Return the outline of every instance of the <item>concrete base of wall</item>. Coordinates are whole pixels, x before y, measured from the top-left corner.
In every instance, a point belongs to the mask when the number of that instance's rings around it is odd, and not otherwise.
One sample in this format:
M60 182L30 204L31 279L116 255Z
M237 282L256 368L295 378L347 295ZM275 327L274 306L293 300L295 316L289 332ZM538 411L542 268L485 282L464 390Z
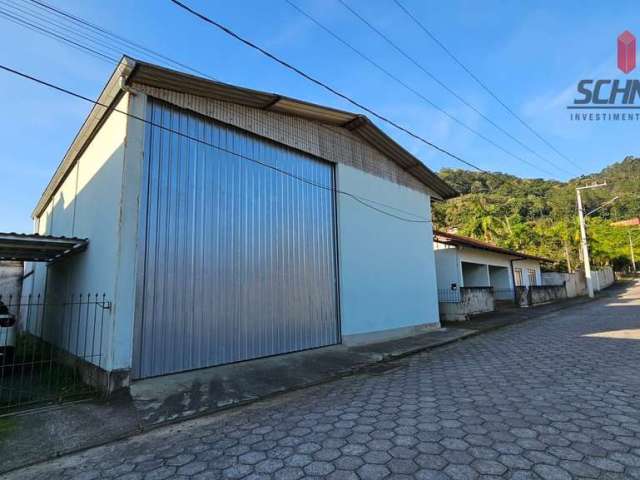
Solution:
M532 286L528 287L517 287L518 303L520 307L525 307L554 302L568 298L566 286L565 284L561 285Z
M495 310L495 301L493 289L489 287L462 287L460 290L460 297L459 302L447 303L449 302L439 302L439 308L441 321L467 321L471 316L487 312L491 312Z
M125 388L129 388L131 377L131 373L130 369L107 371L98 366L69 354L62 353L58 355L59 361L71 368L75 369L78 373L82 382L87 385L94 388L106 396Z
M431 323L407 327L398 328L366 333L347 335L343 335L342 339L342 343L347 346L355 346L381 342L425 333L440 328L440 323Z

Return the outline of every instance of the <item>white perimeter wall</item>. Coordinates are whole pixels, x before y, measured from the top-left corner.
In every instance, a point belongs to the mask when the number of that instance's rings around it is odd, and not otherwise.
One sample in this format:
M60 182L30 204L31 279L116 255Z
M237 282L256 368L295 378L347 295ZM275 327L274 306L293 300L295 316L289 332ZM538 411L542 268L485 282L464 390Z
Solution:
M35 272L27 293L46 294L48 298L68 298L72 294L105 294L108 301L112 302L112 309L104 314L100 366L108 370L129 368L131 364L131 340L133 328L135 249L137 226L139 188L144 126L140 121L128 121L125 115L114 111L105 121L64 181L36 223L37 233L60 236L72 236L89 239L89 246L86 251L50 266L43 264L33 264ZM125 94L116 105L116 109L144 116L145 96Z
M362 334L422 325L439 323L437 295L437 287L431 223L409 223L381 214L344 195L338 194L338 221L342 335ZM396 214L407 217L409 212L419 218L431 218L429 196L339 163L336 168L337 184L338 189L397 208Z

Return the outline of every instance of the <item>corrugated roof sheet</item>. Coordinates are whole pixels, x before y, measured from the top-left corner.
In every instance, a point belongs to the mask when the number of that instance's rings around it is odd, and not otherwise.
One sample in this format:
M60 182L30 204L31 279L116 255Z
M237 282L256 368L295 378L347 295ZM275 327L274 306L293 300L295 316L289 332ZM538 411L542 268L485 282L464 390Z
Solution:
M483 242L479 240L471 238L437 230L434 230L434 240L440 243L471 247L494 252L525 259L532 259L553 264L556 261L543 257L537 256L500 247L487 242Z
M23 234L12 232L0 233L0 260L44 262L51 262L60 258L83 251L88 246L88 239L72 237L56 236L33 234Z

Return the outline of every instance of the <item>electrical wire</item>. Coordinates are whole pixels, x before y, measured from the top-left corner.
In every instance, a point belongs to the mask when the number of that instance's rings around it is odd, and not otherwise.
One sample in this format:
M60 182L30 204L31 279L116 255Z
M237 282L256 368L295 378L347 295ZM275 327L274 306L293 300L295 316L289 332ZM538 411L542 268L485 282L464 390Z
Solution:
M117 63L118 60L102 52L82 44L44 28L39 25L30 22L15 16L0 8L0 16L1 16L15 24L20 25L30 30L44 35L66 44L74 48L82 50L91 55L101 60L111 63Z
M479 109L472 104L441 80L421 63L403 49L387 35L377 28L343 0L338 0L348 11L378 35L402 56L408 60L442 88L452 95L464 105L470 109L506 136L518 144L523 148L541 160L564 173L572 176L573 174L542 156L530 147L496 123ZM498 148L506 154L535 168L540 167L509 151L484 137L473 131L474 133ZM437 109L452 119L454 117L443 109ZM548 173L550 172L540 169Z
M398 0L392 0L409 18L457 64L484 90L495 100L510 114L548 147L565 160L571 164L580 171L584 171L582 167L561 152L552 144L548 141L516 113L491 89L481 80L461 61L413 14Z
M289 5L345 46L393 80L420 98L430 106L446 116L467 130L504 153L534 168L539 169L544 172L553 177L553 173L536 165L506 149L477 130L473 128L444 109L436 104L416 89L412 87L368 56L356 48L323 24L311 15L289 0L284 0ZM571 172L564 172L571 175Z
M27 1L43 10L46 10L61 18L63 18L72 23L90 30L108 39L113 42L124 46L131 50L136 50L143 53L148 56L152 56L172 65L176 66L196 74L203 76L212 80L217 80L214 76L168 56L162 53L106 29L98 25L62 9L49 4L40 0L22 0Z
M97 56L91 53L95 50L87 46L82 40L77 41L74 35L70 37L68 33L55 31L51 30L51 27L44 28L40 23L38 29L33 31L52 37L56 40L78 49L93 56ZM348 134L339 130L331 129L332 134L338 135L350 142L354 141L354 134ZM118 56L122 56L122 51L119 45L100 43L99 45L104 45L111 48L112 52ZM306 141L307 139L292 132L287 132L291 137L301 141ZM64 29L68 32L75 34L75 31L55 23L51 21L50 25L56 26ZM102 60L117 64L118 60L108 56L108 58L96 57ZM21 10L21 14L33 15L33 12L29 11ZM97 43L93 37L85 36L85 38L94 43ZM27 20L21 19L23 23L19 23L27 28L30 28L23 24ZM5 5L7 0L0 0L0 4L5 3ZM81 28L84 26L80 25L77 27ZM263 126L263 123L257 120ZM190 68L187 64L185 67ZM73 18L80 18L75 16Z
M146 124L204 145L239 158L256 164L311 186L345 196L354 200L366 207L385 215L409 223L419 223L421 224L432 223L431 219L413 219L400 216L389 212L377 207L370 203L376 203L392 209L399 210L394 207L380 203L346 191L322 185L277 167L253 158L213 144L166 126L158 124L145 118L123 111L62 87L17 70L0 63L0 69L22 78L92 104L113 111L142 122ZM416 215L409 213L411 216L419 217Z
M93 49L68 38L65 38L57 32L45 31L42 26L34 26L32 23L30 29L35 29L39 32L52 37L57 40L64 42L76 48L81 49L94 56L98 56L98 58L107 60L113 63L117 63L117 60ZM127 40L117 35L107 31L98 26L92 24L74 15L65 12L60 13L71 19L75 19L81 22L82 25L91 25L100 31L106 32L118 38L123 39L123 42L127 42ZM113 44L106 44L101 41L100 45L107 47L117 48L120 54L119 46L114 47ZM150 52L172 61L170 58L155 51L149 50ZM25 20L21 19L16 19L14 16L13 21L20 23L25 27ZM29 0L33 3L40 5L46 5L45 3L38 0ZM184 68L201 73L187 65L183 64L179 64ZM53 25L66 30L71 31L68 27L53 23ZM96 42L96 38L85 35L82 35L90 41ZM33 14L33 12L22 10L15 6L13 7L19 9L22 13ZM490 175L492 174L474 166L472 167ZM49 6L47 6L57 12L61 11ZM342 134L341 135L352 140L352 138ZM135 45L140 45L135 43L131 42ZM41 15L39 18L42 19Z
M42 13L38 11L34 11L30 5L23 6L12 3L6 0L0 0L0 4L13 10L12 15L20 17L23 21L26 17L30 22L36 23L43 29L54 32L80 42L84 42L88 41L99 48L104 48L110 51L115 51L118 58L123 54L122 46L113 44L107 40L93 36L74 25L67 25L55 18L51 15L47 15L48 12ZM116 57L115 61L118 61Z
M248 40L223 25L200 13L181 2L177 0L168 0L179 7L209 24L217 28L226 34L264 55L277 63L299 75L362 110L370 114L374 117L390 125L449 157L454 159L478 171L489 174L490 173L457 155L439 146L392 120L376 112L370 108L344 94L325 83L315 78L289 63L281 59L267 50Z

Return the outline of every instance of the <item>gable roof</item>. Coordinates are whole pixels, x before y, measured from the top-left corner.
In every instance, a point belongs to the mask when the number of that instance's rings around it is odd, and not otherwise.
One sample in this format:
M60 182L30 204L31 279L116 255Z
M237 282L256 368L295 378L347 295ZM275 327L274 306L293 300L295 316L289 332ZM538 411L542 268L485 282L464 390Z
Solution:
M487 242L483 242L475 239L437 230L434 230L434 241L438 242L438 243L469 247L503 254L521 259L532 259L547 263L553 263L556 261L543 257L537 256L500 247Z
M246 106L264 110L288 114L331 125L345 128L389 158L431 190L438 199L447 199L459 195L456 191L417 158L392 139L364 115L341 110L304 101L273 93L264 92L227 84L177 71L124 56L117 66L97 100L101 104L110 106L109 109L95 104L91 111L44 191L33 213L34 218L39 216L70 170L106 117L123 94L127 85L135 82L163 89L240 104Z

